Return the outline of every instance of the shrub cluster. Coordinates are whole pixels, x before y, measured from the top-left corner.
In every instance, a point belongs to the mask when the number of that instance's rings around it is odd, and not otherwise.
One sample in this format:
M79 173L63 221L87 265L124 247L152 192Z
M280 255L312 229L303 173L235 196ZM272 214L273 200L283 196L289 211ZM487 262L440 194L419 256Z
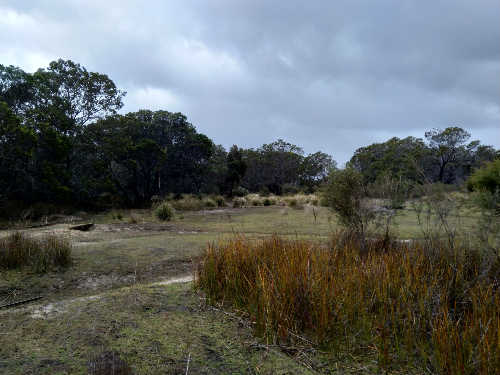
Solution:
M226 207L226 203L224 198L219 195L207 196L201 195L181 194L181 195L168 200L172 207L179 211L199 211L203 210L207 208Z
M66 267L72 264L72 259L71 253L72 247L68 238L59 236L55 234L50 234L39 237L33 237L24 232L17 231L0 240L0 268L7 269L13 269L26 268L38 273L42 273L47 271L53 267Z

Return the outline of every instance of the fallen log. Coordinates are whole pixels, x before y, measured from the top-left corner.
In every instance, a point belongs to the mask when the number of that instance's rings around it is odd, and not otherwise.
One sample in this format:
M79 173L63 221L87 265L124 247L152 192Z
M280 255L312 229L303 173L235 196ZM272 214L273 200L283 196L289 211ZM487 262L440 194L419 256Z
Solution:
M94 226L94 223L88 223L86 224L81 224L70 226L69 225L68 229L73 230L87 231Z
M5 308L11 307L23 304L41 299L44 296L37 296L39 297L34 297L26 300L14 302L12 303L0 306L0 309Z

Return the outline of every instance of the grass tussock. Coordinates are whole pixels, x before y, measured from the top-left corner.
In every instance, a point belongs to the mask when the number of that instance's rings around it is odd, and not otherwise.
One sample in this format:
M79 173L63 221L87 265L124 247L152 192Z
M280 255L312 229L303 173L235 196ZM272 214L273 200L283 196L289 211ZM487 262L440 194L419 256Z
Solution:
M17 231L0 240L0 268L7 269L17 269L26 268L39 273L46 272L52 268L63 267L68 267L72 262L71 252L72 248L68 238L59 236L55 234L49 234L39 237L30 237L26 232Z
M418 241L383 243L374 241L362 253L358 243L352 238L336 235L328 247L309 241L294 241L273 237L254 242L241 237L208 245L200 260L196 282L197 287L205 291L208 304L222 303L244 312L255 325L256 333L277 344L303 346L311 341L336 353L350 352L354 355L372 353L382 368L428 368L443 374L500 374L500 316L499 265L497 259L472 250L457 241L452 248L447 244L436 242L427 247Z
M135 213L133 211L130 215L130 223L135 224L140 223L142 221L142 217L139 213Z

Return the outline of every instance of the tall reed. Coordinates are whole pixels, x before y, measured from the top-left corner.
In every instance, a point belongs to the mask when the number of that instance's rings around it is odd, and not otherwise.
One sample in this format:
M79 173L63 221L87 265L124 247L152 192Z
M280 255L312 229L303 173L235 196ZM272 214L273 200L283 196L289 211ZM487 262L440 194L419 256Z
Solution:
M496 261L458 242L453 247L441 242L435 242L429 247L419 242L393 242L383 249L375 240L362 251L355 239L336 234L327 247L314 242L298 240L294 241L273 237L258 241L251 241L242 236L208 245L198 264L196 286L205 291L208 304L222 303L246 312L255 325L256 333L278 344L304 345L303 339L311 340L335 353L370 348L381 366L413 367L418 363L448 374L500 374L500 293L498 289L499 266Z
M6 269L27 268L37 272L45 272L52 267L68 267L72 262L71 250L72 248L68 238L56 235L52 233L38 237L33 237L22 231L15 231L4 238L0 239L0 268Z

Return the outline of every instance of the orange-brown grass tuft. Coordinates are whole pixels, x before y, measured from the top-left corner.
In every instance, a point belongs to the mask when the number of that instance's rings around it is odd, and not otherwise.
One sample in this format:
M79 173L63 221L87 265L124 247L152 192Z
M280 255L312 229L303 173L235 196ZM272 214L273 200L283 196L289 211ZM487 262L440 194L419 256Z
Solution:
M52 234L45 235L41 237L32 237L21 231L15 231L6 237L0 240L0 268L6 269L27 268L37 272L45 272L54 267L68 267L72 262L71 250L72 246L67 238Z
M204 290L208 303L222 303L244 312L255 325L256 333L278 344L304 346L310 340L333 352L374 353L381 367L395 366L405 368L421 365L448 374L500 373L500 293L498 289L499 266L497 261L458 243L451 249L445 243L434 242L430 248L418 242L393 242L383 248L376 240L361 251L357 242L351 238L335 235L329 247L305 240L292 241L275 237L253 242L242 236L208 245L198 264L196 286Z

